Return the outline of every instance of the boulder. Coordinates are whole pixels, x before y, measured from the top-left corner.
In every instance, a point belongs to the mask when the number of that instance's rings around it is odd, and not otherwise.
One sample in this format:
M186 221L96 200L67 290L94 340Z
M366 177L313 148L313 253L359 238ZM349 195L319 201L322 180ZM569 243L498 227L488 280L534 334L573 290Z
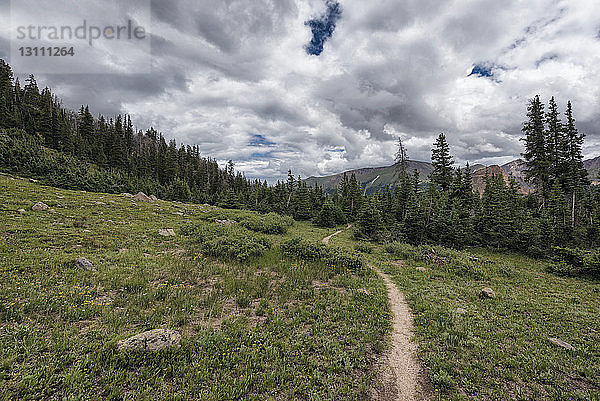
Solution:
M215 219L215 223L222 225L231 226L229 225L237 224L237 221L231 220L221 220L217 219L216 221Z
M88 260L85 258L81 257L76 259L75 263L78 268L82 268L86 270L90 270L93 268L93 264Z
M142 192L140 192L134 196L133 199L144 202L153 202L153 200L145 194Z
M39 181L35 179L31 178L28 180L32 183L38 183Z
M420 272L426 272L426 268L422 267L416 267L416 270Z
M457 308L455 311L456 314L463 315L467 313L467 311L465 309L461 308Z
M177 235L176 234L173 229L161 229L158 231L159 235L167 237L173 236Z
M571 351L575 350L575 349L572 345L557 338L549 338L549 341L553 344Z
M23 214L27 213L26 212L26 210L24 209L20 209L19 208L18 213Z
M128 338L120 341L117 344L117 350L120 351L139 349L146 351L155 351L170 347L179 345L181 338L181 334L176 331L164 329L155 329Z
M129 198L133 198L135 196L129 193L122 193L121 196Z
M150 195L150 199L153 201L158 201L159 199L154 195Z
M488 299L495 298L495 293L491 288L485 287L487 288L483 288L480 293L480 297L484 299Z
M37 211L49 210L49 206L42 202L37 202L32 208L32 210Z

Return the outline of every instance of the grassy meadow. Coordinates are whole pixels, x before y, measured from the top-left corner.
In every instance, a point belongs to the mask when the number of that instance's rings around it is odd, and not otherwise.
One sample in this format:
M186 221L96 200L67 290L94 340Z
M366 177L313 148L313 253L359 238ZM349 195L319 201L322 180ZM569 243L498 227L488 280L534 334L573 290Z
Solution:
M370 263L383 269L403 291L413 311L420 354L438 400L600 400L600 280L592 277L564 277L549 272L550 262L475 249L459 252L436 247L414 247L404 244L368 244L355 241L349 229L332 238L328 247L317 241L339 229L322 229L276 216L171 202L140 203L124 196L60 190L0 174L0 400L366 400L377 383L377 365L389 344L391 317L384 282L368 267ZM156 328L175 329L183 335L180 346L150 353L139 350L120 352L114 347L119 340ZM564 350L548 341L553 336L572 344L575 351ZM494 299L480 299L481 288L490 287L497 293ZM94 263L90 271L74 265L80 256ZM44 202L53 210L31 211L35 202ZM172 228L177 235L164 238L157 231ZM215 220L234 220L240 224L217 224Z

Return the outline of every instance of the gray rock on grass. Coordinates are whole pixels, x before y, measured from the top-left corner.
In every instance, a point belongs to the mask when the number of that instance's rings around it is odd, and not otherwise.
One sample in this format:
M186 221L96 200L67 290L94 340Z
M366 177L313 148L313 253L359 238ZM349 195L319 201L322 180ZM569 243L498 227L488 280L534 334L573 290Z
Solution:
M487 287L485 288L483 288L480 293L480 297L484 299L491 299L496 297L495 293L491 288Z
M222 225L230 226L238 223L236 222L238 221L230 220L221 220L217 219L216 221L215 219L215 223Z
M81 257L76 259L75 263L77 267L82 268L86 270L92 270L93 268L93 264L88 260L85 258Z
M120 351L139 349L150 352L160 350L165 348L179 345L181 340L181 334L176 331L164 329L155 329L128 338L120 341L117 344L117 350Z
M32 210L35 211L41 211L48 210L49 208L49 206L42 202L39 202L34 205L33 204Z
M173 229L161 229L158 231L159 235L167 237L176 236L176 234Z
M575 350L575 348L570 344L564 341L557 338L549 338L548 340L555 345L571 351Z
M153 199L149 197L145 194L142 192L140 192L134 196L133 199L138 201L147 202L153 202Z

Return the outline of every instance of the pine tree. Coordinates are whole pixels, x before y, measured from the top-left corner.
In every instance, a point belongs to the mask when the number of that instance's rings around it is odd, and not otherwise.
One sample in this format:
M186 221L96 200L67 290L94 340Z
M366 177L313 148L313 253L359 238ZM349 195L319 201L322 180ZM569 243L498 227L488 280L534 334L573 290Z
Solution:
M296 220L309 220L312 216L310 197L309 192L305 183L301 181L300 176L298 179L297 189L293 197L293 215Z
M397 151L395 157L395 168L396 172L399 176L401 178L406 175L406 171L408 159L408 155L405 147L404 146L400 137L398 137L397 146Z
M548 196L550 180L549 174L550 164L550 158L547 151L544 121L544 107L538 95L534 99L530 100L527 113L528 121L524 123L522 131L525 133L525 151L522 155L525 160L525 172L526 179L534 185L538 191L544 203Z
M15 106L14 99L15 95L13 85L13 73L11 67L0 58L0 127L10 128L15 126Z
M571 202L571 227L575 227L575 217L577 192L584 186L589 184L587 171L584 166L583 160L582 149L585 135L579 133L575 125L575 121L573 114L571 102L568 101L566 115L567 120L564 126L564 168L562 169L564 173L563 186L566 192L570 194Z
M564 175L563 172L565 157L564 146L565 142L563 134L564 132L562 122L560 121L558 107L553 96L549 102L549 104L545 119L547 127L545 134L546 151L548 163L549 186L553 185L554 180L562 181Z
M432 183L438 185L443 191L447 191L450 187L452 179L452 174L453 170L452 167L453 163L451 155L450 156L449 146L446 140L445 134L441 133L437 139L432 150L432 160L433 170L430 177Z

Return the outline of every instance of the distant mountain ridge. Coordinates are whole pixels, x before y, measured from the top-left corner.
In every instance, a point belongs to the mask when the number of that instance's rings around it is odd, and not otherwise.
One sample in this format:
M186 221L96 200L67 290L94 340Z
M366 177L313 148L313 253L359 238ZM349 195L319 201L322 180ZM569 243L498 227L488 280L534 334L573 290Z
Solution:
M524 160L518 159L500 166L496 165L486 166L479 164L472 166L473 178L473 185L475 190L482 192L484 188L484 180L487 168L489 174L502 174L507 183L509 178L512 175L520 186L523 193L529 193L533 188L525 181L524 167ZM354 173L358 181L367 194L372 194L387 186L392 186L396 181L398 172L395 165L385 167L363 168L344 172L349 176ZM306 179L306 183L313 186L316 184L323 187L324 191L330 193L339 185L343 178L344 173L321 177L311 177ZM426 182L433 169L431 163L418 161L408 161L407 166L407 170L410 174L416 169L421 180ZM600 157L584 161L584 166L588 171L590 179L594 182L598 183L598 173L600 170Z

